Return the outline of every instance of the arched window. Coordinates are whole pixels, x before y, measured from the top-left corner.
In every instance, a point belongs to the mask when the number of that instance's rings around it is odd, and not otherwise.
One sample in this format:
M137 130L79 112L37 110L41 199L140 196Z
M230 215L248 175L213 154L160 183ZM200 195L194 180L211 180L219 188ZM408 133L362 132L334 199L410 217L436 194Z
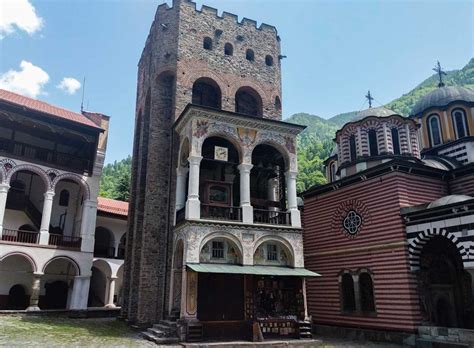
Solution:
M348 273L344 273L342 276L341 283L342 306L342 311L351 312L356 310L355 293L354 288L354 284L353 280L352 275Z
M219 109L221 108L221 91L217 83L212 80L208 78L200 78L194 82L192 92L192 102L193 104L205 106L214 108Z
M469 135L467 124L467 121L465 112L461 109L455 109L452 113L452 115L453 123L456 134L456 138L459 139L468 135Z
M258 93L254 90L248 87L241 87L237 92L235 96L235 112L253 116L262 116L262 102L261 98Z
M441 130L441 126L439 117L437 114L433 114L428 117L427 121L428 127L429 133L428 131L431 146L435 146L440 145L442 141Z
M370 156L378 156L379 152L378 151L378 146L377 131L374 129L370 129L368 132L369 146L370 152Z
M337 170L336 163L334 162L332 162L330 166L330 172L331 182L333 182L337 180L336 173L337 175Z
M233 54L233 45L230 43L226 43L224 47L224 51L225 55L230 56L234 55Z
M59 203L60 206L65 206L66 208L69 204L69 199L70 195L68 190L65 189L60 192Z
M401 155L400 142L398 129L394 127L395 128L391 128L391 135L392 139L393 153L396 155Z
M212 39L209 37L205 37L203 41L203 48L207 50L212 50Z
M250 61L254 61L254 51L251 49L247 49L246 54L246 59Z
M359 280L360 302L360 307L362 312L375 312L375 306L373 288L373 282L370 274L366 272L362 272L359 276Z
M356 160L357 158L357 153L355 136L353 133L349 138L350 156L350 161L352 162Z
M269 55L266 55L265 60L266 65L269 66L273 66L273 57Z

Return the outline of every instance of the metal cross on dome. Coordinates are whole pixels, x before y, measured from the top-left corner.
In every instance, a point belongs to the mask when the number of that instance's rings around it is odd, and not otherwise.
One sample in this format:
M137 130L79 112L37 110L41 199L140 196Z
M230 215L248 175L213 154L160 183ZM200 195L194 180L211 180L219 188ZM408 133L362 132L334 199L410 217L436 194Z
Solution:
M371 90L369 90L367 95L365 96L367 99L369 103L369 108L373 107L372 106L372 100L374 100L374 99L371 94L370 91Z
M443 80L443 75L447 75L448 74L444 71L442 69L439 61L437 61L437 65L431 70L435 71L438 75L439 79L439 82L438 87L442 87L446 85L444 83Z

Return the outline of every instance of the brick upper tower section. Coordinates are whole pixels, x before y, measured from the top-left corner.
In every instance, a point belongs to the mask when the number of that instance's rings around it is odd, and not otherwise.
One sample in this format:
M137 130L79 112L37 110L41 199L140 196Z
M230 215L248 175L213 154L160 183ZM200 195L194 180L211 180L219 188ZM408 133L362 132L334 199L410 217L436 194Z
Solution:
M262 116L266 118L281 120L281 86L280 41L275 27L262 23L258 28L256 22L245 18L239 22L236 15L224 11L220 17L216 9L204 5L199 11L194 2L187 0L174 0L172 8L165 3L158 7L139 65L139 87L148 85L146 81L140 81L151 77L158 78L161 73L173 74L176 78L174 101L176 106L174 118L177 118L187 104L192 102L192 94L193 84L199 79L210 79L219 87L221 94L221 109L236 112L235 99L239 89L249 91L261 99ZM205 39L209 45L205 48ZM147 74L151 67L151 74Z

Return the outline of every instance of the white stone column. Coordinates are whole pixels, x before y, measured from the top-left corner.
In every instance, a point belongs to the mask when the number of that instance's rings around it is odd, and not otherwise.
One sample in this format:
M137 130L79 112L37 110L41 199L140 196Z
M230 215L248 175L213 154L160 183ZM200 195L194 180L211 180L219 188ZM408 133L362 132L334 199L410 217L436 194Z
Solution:
M116 307L114 303L115 287L115 282L117 278L116 276L109 278L108 295L107 300L108 298L107 304L104 306L107 308L114 308Z
M5 213L7 197L8 195L8 191L10 187L8 184L4 183L0 183L0 239L1 241L3 230L3 222Z
M176 171L177 175L176 188L176 212L184 207L185 207L186 199L185 195L186 183L186 176L188 172L189 169L186 167L179 167Z
M307 305L307 301L306 284L306 278L302 278L302 289L304 308L304 320L309 320L308 310Z
M34 272L33 275L31 294L28 308L25 310L30 311L36 311L40 310L39 305L38 307L40 293L41 285L41 278L43 274L44 273L38 272Z
M71 297L69 301L69 309L87 309L88 296L90 283L90 276L74 276L73 288L71 293Z
M242 210L242 222L252 224L253 222L253 208L251 204L250 185L250 173L253 166L252 164L243 163L238 166L240 173L240 203Z
M54 191L48 191L44 193L44 199L42 215L40 231L40 235L39 244L44 245L48 245L49 241L49 229L51 218L52 209L53 203L53 198L55 194Z
M188 195L186 203L186 207L185 214L186 219L200 219L200 204L199 195L200 163L202 159L202 156L189 156L188 161L190 165L189 170Z
M94 248L94 237L96 220L97 210L97 202L90 200L85 200L83 203L81 225L80 233L81 237L81 251L86 252L93 252Z
M287 191L287 195L288 209L291 215L291 226L301 228L301 220L300 213L297 206L296 182L297 171L288 171L285 173L286 179Z

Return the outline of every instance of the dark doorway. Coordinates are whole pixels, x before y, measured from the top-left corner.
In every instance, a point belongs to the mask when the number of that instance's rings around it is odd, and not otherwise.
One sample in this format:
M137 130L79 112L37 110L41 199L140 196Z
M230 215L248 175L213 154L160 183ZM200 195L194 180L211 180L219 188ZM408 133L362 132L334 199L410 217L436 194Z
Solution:
M8 309L17 310L23 310L27 308L28 304L28 296L27 296L25 288L21 285L20 284L16 284L10 289L8 299Z
M204 273L200 273L198 280L198 319L202 321L217 321L244 320L244 294L243 285L244 280L242 275L214 274Z
M472 306L471 285L469 280L465 276L466 271L464 270L462 258L455 244L447 238L442 236L436 236L429 240L422 250L420 257L420 272L419 277L420 295L425 325L433 325L445 327L455 327L468 328L471 326L469 317Z
M45 285L45 304L41 308L48 309L65 309L67 305L68 291L69 288L66 282L62 281L55 281Z

